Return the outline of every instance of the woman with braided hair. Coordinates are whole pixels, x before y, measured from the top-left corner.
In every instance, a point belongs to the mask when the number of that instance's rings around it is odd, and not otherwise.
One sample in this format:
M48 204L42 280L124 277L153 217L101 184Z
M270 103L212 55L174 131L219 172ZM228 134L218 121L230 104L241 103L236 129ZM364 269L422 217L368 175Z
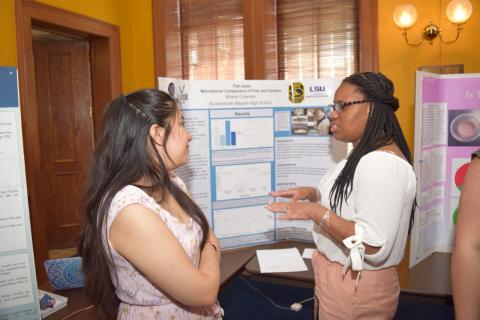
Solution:
M272 202L265 207L274 212L283 213L277 219L292 220L314 220L313 236L318 250L313 255L312 262L315 278L316 313L321 320L336 319L392 319L396 311L400 291L396 267L402 259L409 227L413 218L416 188L416 182L410 152L394 112L399 108L399 101L394 95L393 83L381 73L366 72L354 74L344 79L335 94L334 102L331 106L331 130L336 140L353 143L353 151L321 179L317 189L310 187L302 187L270 193L276 197L290 198L288 202Z
M188 195L185 185L173 170L187 163L188 145L193 136L184 128L182 113L175 101L167 94L158 90L149 89L122 95L111 102L104 115L102 133L92 157L90 179L86 196L86 220L84 234L79 247L86 279L87 294L105 319L220 319L223 312L216 300L220 283L220 259L219 242L209 227L205 217L200 209Z

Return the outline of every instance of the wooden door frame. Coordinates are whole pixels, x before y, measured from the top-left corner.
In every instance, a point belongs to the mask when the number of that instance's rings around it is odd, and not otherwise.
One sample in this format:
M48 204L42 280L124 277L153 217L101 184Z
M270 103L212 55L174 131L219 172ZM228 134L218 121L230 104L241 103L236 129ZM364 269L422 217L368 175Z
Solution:
M100 132L101 124L101 116L106 105L111 99L121 93L120 31L118 26L31 0L15 0L16 31L22 128L23 135L28 197L37 279L39 283L47 279L42 262L48 258L47 221L43 211L45 201L41 194L35 194L34 190L48 189L42 180L39 134L40 127L38 123L35 72L32 39L32 28L46 30L87 40L90 45L90 67L94 132Z

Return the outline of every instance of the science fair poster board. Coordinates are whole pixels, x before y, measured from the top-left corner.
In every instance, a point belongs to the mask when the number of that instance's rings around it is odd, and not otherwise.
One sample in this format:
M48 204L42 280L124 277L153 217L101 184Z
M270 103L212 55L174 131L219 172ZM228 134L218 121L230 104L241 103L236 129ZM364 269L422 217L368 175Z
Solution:
M17 319L21 320L40 319L40 314L38 305L37 286L34 263L28 206L21 125L18 92L17 69L13 67L0 67L0 320L8 320Z
M418 182L417 200L418 204L411 240L410 261L411 267L424 259L434 252L451 252L452 250L460 194L465 174L471 160L471 153L480 148L480 74L457 74L441 75L417 71L416 76L415 115L415 154L414 164Z
M234 81L206 80L192 81L167 78L158 78L159 89L167 92L179 102L183 110L186 128L192 135L188 164L177 170L177 174L184 180L192 196L203 211L224 248L244 246L286 239L313 241L311 231L313 226L311 221L277 221L273 214L264 208L265 204L275 200L269 195L270 191L303 186L316 186L327 170L347 155L347 145L333 140L329 134L329 120L326 116L328 104L332 103L334 93L340 82L336 79L291 81L248 80Z

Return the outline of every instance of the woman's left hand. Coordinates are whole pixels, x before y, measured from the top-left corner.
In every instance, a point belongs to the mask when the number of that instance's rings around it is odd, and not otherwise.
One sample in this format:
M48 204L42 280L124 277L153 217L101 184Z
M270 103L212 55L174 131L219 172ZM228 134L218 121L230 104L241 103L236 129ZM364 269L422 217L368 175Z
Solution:
M272 212L279 213L285 213L282 215L277 215L277 219L282 220L310 220L312 219L311 215L314 211L316 206L317 207L319 206L315 203L307 202L300 202L273 202L266 205L265 206L266 209Z

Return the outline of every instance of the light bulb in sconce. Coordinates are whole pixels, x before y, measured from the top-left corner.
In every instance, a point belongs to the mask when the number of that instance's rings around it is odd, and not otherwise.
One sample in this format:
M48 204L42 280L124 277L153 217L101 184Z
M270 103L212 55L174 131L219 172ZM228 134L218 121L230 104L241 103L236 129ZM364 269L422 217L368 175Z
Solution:
M413 47L419 46L426 39L431 45L434 39L438 36L443 43L452 43L458 40L460 33L463 29L462 25L472 16L472 4L467 0L451 0L447 6L446 13L448 20L457 26L457 33L454 39L450 40L445 40L439 27L430 20L427 26L423 30L421 34L422 38L415 43L410 41L407 36L407 29L411 27L417 21L417 12L415 8L412 4L406 4L398 6L394 11L393 16L394 23L403 30L402 34L407 44Z
M446 14L449 21L455 24L462 24L466 22L471 16L472 12L472 7L471 3L467 0L453 0L447 5Z
M406 5L401 5L399 6L394 10L393 17L395 23L399 28L406 29L410 27L416 22L417 18L417 12L414 6L410 4L404 4Z

